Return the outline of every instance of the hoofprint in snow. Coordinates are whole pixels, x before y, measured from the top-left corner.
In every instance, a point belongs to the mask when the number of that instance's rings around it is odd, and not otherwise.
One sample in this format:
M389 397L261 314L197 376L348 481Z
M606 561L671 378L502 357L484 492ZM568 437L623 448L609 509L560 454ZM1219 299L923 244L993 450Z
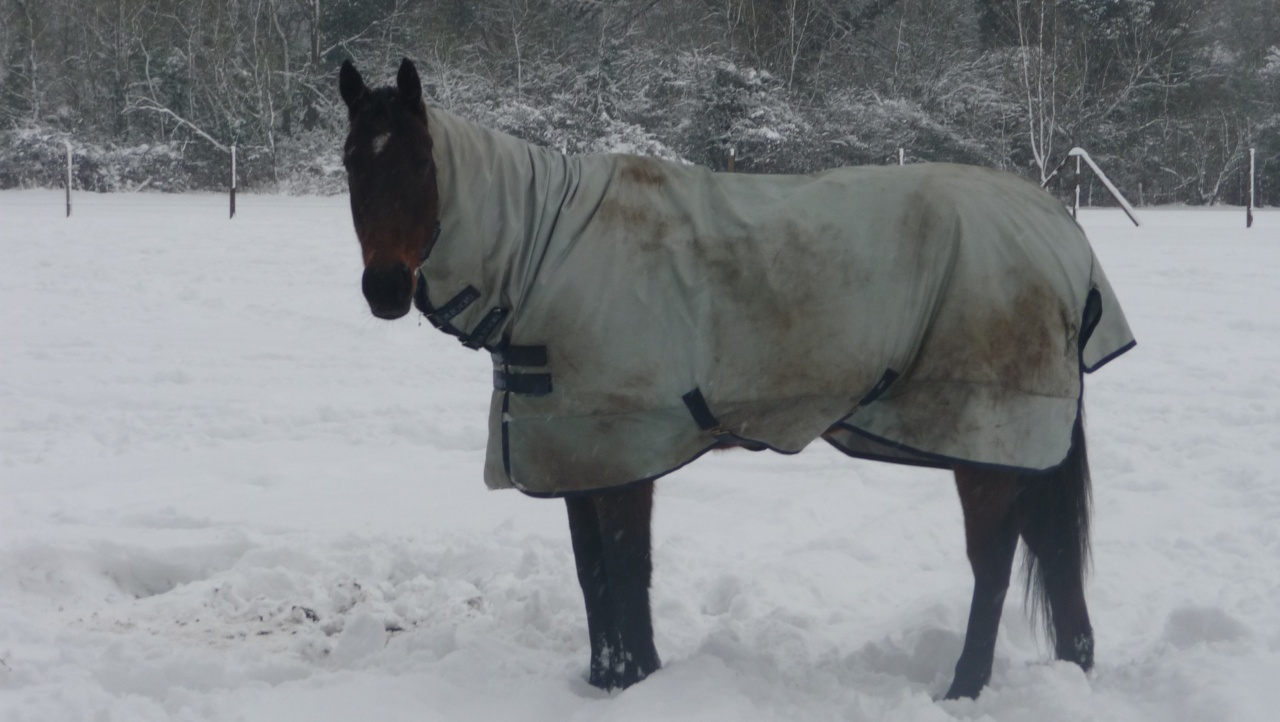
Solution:
M840 719L1265 720L1280 704L1280 213L1262 211L1250 231L1236 210L1143 210L1140 230L1117 211L1085 210L1081 217L1142 344L1087 381L1086 398L1095 487L1095 571L1088 591L1098 644L1095 672L1056 662L1023 616L1017 588L1009 595L991 685L977 701L938 702L960 648L971 586L955 492L946 473L854 461L818 444L796 457L741 452L714 454L659 482L655 535L654 617L664 670L627 691L608 695L586 685L587 636L562 503L484 490L481 475L490 374L489 360L415 320L381 323L369 317L359 289L360 261L345 199L241 196L231 221L222 196L79 195L69 220L57 191L0 192L0 714L4 719L423 720Z

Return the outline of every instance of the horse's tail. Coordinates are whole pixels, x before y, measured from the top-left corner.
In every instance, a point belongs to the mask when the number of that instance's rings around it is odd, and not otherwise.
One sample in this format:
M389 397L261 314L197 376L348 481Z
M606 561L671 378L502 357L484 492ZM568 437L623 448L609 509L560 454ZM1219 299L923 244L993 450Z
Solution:
M1022 475L1017 504L1026 547L1024 556L1025 596L1033 619L1041 621L1049 639L1056 646L1076 640L1057 640L1055 632L1065 622L1068 629L1077 625L1064 618L1083 613L1082 585L1090 563L1090 535L1091 483L1085 442L1083 408L1073 428L1071 450L1059 466L1047 472ZM1079 594L1079 611L1071 598Z

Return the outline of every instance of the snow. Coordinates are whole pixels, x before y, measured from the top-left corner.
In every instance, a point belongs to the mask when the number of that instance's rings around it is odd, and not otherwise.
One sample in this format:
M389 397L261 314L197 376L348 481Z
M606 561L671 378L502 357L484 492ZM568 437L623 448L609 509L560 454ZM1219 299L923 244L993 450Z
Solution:
M1056 662L1029 625L1016 587L1005 608L991 686L975 701L940 702L961 644L971 587L954 490L942 472L852 461L819 444L797 456L716 453L659 483L655 525L654 617L664 669L632 689L608 695L585 684L588 647L562 503L484 490L481 475L490 374L489 360L415 320L382 323L369 316L359 292L360 261L345 199L240 195L236 219L227 220L225 196L79 195L69 220L58 191L0 192L0 718L7 720L831 720L1265 720L1280 704L1280 486L1280 213L1262 210L1250 231L1237 210L1145 210L1138 230L1118 211L1085 210L1081 216L1140 341L1138 348L1089 378L1087 400L1096 503L1095 568L1088 594L1098 640L1095 672Z

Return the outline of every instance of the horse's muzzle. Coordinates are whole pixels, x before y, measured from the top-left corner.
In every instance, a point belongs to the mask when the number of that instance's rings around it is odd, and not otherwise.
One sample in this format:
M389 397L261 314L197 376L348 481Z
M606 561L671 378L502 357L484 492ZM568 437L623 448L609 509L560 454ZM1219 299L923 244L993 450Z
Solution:
M406 266L401 264L387 268L366 268L362 277L362 291L369 305L371 313L378 318L390 320L401 318L410 311L413 288L413 272Z

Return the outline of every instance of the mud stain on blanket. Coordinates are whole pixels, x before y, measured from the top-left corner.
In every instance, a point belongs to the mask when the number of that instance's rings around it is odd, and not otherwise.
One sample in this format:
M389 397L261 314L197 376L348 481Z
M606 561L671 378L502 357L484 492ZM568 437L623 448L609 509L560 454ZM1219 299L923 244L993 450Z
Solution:
M620 243L633 247L643 255L662 253L664 246L664 240L671 231L672 223L670 219L641 202L625 202L609 196L600 204L596 218L602 229L601 240L605 242Z
M620 176L624 181L628 181L641 186L648 186L659 187L666 184L666 177L660 163L650 158L638 156L624 156L619 159Z
M941 379L990 385L1005 394L1031 393L1067 397L1074 395L1074 376L1063 373L1063 369L1072 370L1072 366L1061 361L1075 351L1067 347L1066 340L1074 337L1077 324L1068 321L1069 315L1058 296L1043 285L1029 282L1015 294L1007 305L987 308L968 307L956 312L953 321L940 327L936 335L926 342L917 376L923 381Z

